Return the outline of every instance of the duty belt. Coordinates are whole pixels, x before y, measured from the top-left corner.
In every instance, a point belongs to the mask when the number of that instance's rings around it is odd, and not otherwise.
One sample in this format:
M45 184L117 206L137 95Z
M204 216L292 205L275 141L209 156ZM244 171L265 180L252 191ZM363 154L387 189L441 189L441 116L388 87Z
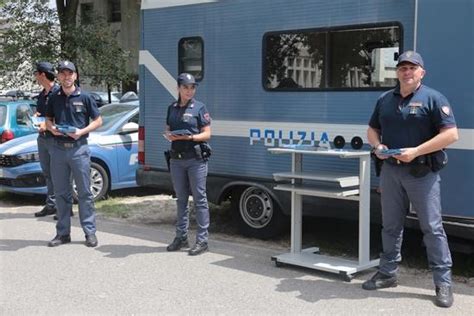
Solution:
M416 158L410 162L404 162L397 159L393 157L390 157L384 160L386 162L392 165L401 166L405 166L422 165L426 163L425 157L423 156L421 156Z
M196 158L196 153L193 151L178 152L178 151L171 150L170 153L171 160L172 159L187 159Z
M85 138L74 141L64 141L56 139L54 143L60 147L68 149L77 147L87 144L87 139Z

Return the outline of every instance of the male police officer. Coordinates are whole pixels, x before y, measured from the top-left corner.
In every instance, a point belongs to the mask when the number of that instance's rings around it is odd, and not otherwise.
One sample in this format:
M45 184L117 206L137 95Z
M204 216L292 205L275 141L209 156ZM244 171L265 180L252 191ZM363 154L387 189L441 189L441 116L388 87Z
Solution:
M102 125L102 120L96 104L92 97L82 92L80 88L75 86L77 74L75 65L69 61L61 61L58 67L58 78L62 87L49 98L47 113L47 127L54 135L54 141L52 161L52 175L55 191L58 217L58 221L56 226L57 234L47 245L52 247L71 242L70 233L70 213L72 209L72 188L70 180L71 174L75 182L78 193L79 214L81 225L85 234L86 246L93 247L99 245L96 237L95 212L93 197L90 188L90 152L87 142L88 133L94 130Z
M453 296L451 284L451 270L452 262L447 240L442 224L441 213L439 172L430 170L426 165L427 161L432 158L432 154L446 147L458 139L458 133L452 110L448 101L442 94L422 84L421 81L425 73L422 57L416 52L408 51L399 56L397 67L398 87L383 94L379 98L369 123L368 140L375 150L376 155L384 160L380 179L383 227L382 232L383 253L381 255L379 270L371 279L363 283L362 288L369 290L397 286L398 264L401 260L401 249L404 221L410 202L416 211L424 239L430 267L433 271L433 275L436 291L436 305L449 308L453 303ZM401 154L393 156L383 155L383 149L401 149Z
M41 217L54 214L56 213L56 209L53 184L51 179L50 168L50 163L51 149L53 138L51 133L47 131L45 122L40 122L38 130L39 131L37 141L40 163L47 187L47 191L46 204L42 210L33 214L37 217ZM36 65L36 69L34 72L35 78L39 84L43 87L43 89L38 96L36 117L44 118L46 114L46 108L48 100L52 93L58 90L59 86L54 82L55 74L52 64L48 62L38 62Z

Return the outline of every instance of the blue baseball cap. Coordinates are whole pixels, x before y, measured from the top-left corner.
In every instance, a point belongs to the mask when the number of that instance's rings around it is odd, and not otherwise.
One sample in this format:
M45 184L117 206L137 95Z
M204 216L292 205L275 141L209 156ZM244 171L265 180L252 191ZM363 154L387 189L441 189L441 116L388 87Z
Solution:
M424 67L424 63L422 58L421 55L416 52L412 51L407 51L405 52L399 56L397 66L396 64L397 68L401 63L406 62L408 62L422 67L423 69Z
M36 70L37 72L48 73L54 75L55 75L54 68L52 64L48 62L38 62L36 65Z
M178 85L198 85L198 83L196 83L194 76L188 73L182 73L178 76L177 81Z
M66 60L64 61L60 61L57 68L58 72L59 72L66 69L72 71L72 72L76 72L76 68L74 64L71 62Z

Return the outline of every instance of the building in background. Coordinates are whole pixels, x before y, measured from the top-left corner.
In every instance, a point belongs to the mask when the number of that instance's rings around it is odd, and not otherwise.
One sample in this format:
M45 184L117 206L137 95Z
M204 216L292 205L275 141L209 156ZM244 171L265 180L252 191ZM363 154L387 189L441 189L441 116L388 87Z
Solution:
M102 15L106 18L112 29L116 34L116 38L122 49L130 52L130 57L127 66L127 72L131 74L134 79L130 82L122 82L122 91L133 91L137 92L138 88L138 60L139 40L140 0L79 0L78 17L84 24L94 14ZM103 91L104 87L92 87L88 86L87 81L81 83L88 89L95 90L99 89Z

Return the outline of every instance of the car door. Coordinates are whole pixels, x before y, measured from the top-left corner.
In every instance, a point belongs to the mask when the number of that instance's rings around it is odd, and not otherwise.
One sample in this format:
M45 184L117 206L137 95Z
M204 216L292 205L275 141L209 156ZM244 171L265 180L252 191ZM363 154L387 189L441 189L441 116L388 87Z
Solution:
M134 132L126 133L119 133L121 141L116 148L117 156L117 164L118 168L119 182L135 182L135 173L138 166L138 131ZM124 124L129 123L135 123L138 125L139 114L137 113Z

